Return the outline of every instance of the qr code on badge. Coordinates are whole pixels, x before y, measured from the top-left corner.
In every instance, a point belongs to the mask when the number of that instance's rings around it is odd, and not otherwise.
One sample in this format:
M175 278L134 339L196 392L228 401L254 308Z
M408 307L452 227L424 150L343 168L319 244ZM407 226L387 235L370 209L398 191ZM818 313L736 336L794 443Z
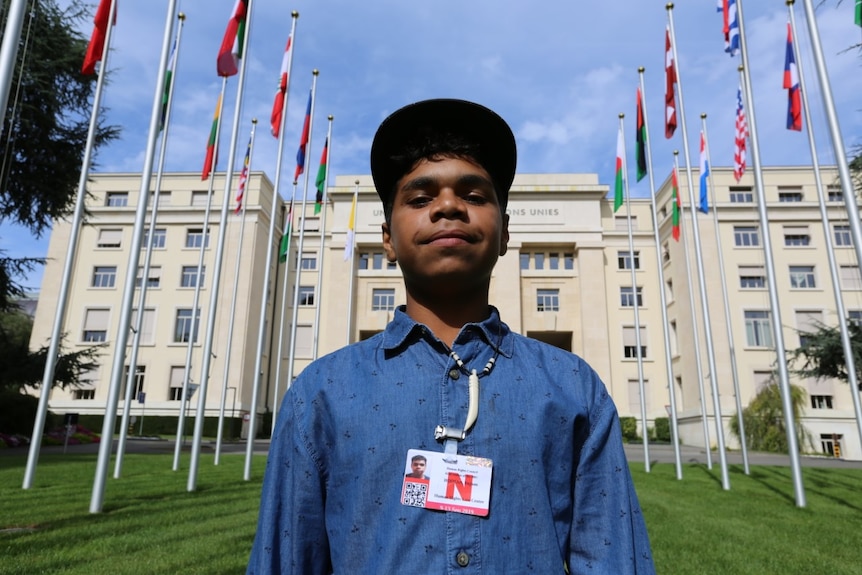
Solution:
M404 491L402 502L405 505L419 507L425 507L426 503L428 485L425 483L406 481Z

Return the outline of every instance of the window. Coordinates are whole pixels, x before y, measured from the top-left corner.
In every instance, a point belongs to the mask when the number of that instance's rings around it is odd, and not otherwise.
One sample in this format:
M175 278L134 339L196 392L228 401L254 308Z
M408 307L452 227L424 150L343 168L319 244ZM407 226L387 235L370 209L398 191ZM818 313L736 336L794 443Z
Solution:
M662 246L661 252L662 264L670 262L671 258L669 245L666 241Z
M192 266L182 266L181 275L181 287L188 288L193 288L198 286L198 266L194 265ZM200 272L200 286L204 288L205 282L206 266L202 266Z
M862 278L860 278L859 267L852 265L841 265L839 272L841 285L842 289L849 290L862 290Z
M814 266L790 266L789 271L791 287L797 289L812 289L816 287L814 270Z
M84 389L78 388L73 390L73 400L90 400L95 399L95 389Z
M299 306L307 307L314 306L315 296L315 286L299 286L298 295Z
M670 333L671 355L675 357L678 355L678 333L677 324L675 320L670 320L669 323L670 329Z
M395 309L395 288L374 288L372 291L372 311L391 311Z
M162 228L156 228L154 232L153 241L153 249L164 249L166 245L166 229ZM143 238L142 249L146 249L149 241L149 228L145 229Z
M553 270L558 270L559 268L560 261L559 257L559 253L551 252L548 256L548 269Z
M626 216L615 216L615 231L628 231L628 222L629 218ZM630 217L631 223L631 228L633 231L638 229L637 217L633 215Z
M139 340L140 344L147 345L152 345L154 342L154 337L155 309L151 309L145 308L142 320L141 331ZM127 345L133 345L134 329L137 323L137 309L132 309L129 335L127 339Z
M639 252L635 250L633 259L631 256L629 251L618 251L618 269L623 270L628 270L633 268L636 270L640 269Z
M811 409L833 409L833 396L829 395L811 395Z
M753 193L751 187L743 186L732 186L728 189L730 190L729 198L731 203L753 203Z
M530 263L530 253L522 252L519 255L519 264L520 270L528 270Z
M543 270L544 268L545 254L540 252L533 254L534 264L534 269L539 270Z
M765 370L754 370L752 374L753 377L755 393L759 393L774 381L774 375L773 371Z
M563 253L563 268L566 270L574 270L574 253Z
M363 252L359 254L359 270L366 270L371 269L376 270L393 270L397 269L397 263L387 261L383 252Z
M832 202L838 202L843 201L843 193L842 189L840 185L827 185L827 201Z
M810 245L811 238L807 226L784 226L784 246L795 247L806 246Z
M628 401L629 413L640 415L641 411L640 394L640 381L637 379L630 379L627 381L628 393ZM649 382L645 379L643 383L645 406L648 414L651 408L649 400L650 395L649 390Z
M858 325L862 325L862 310L849 310L847 313L849 322Z
M637 358L637 335L634 326L623 326L623 347L624 357L630 359ZM641 346L640 351L641 358L647 358L646 332L646 328L641 326L639 331L640 333L640 342Z
M160 288L161 270L161 266L150 266L147 279L147 288ZM144 269L143 266L139 266L137 272L135 284L135 288L140 288L143 280L143 273Z
M671 302L674 300L674 296L673 283L672 279L667 279L665 285L665 289L667 302Z
M158 207L170 206L171 202L171 191L160 191L158 198ZM152 206L154 205L155 192L151 191L149 197L149 205Z
M803 202L803 193L801 187L778 187L778 196L779 202L787 203L788 202Z
M110 309L87 309L85 311L82 338L83 342L103 342L107 341L107 332L110 313Z
M95 399L95 386L99 376L99 370L97 368L83 373L79 377L79 386L72 390L72 400L90 400Z
M106 201L105 205L109 207L124 207L128 206L128 192L107 192L106 197Z
M122 229L100 229L97 242L97 248L120 248L122 241Z
M771 315L769 311L757 310L746 310L744 312L746 335L747 345L751 347L773 347L773 340L770 319Z
M827 455L832 456L839 456L840 452L841 440L843 439L843 435L837 434L820 434L822 452Z
M295 351L296 357L307 358L312 356L312 347L314 338L313 327L310 325L298 325L296 328L296 340Z
M134 382L134 388L131 397L133 401L137 401L140 396L140 394L144 392L144 384L146 367L142 365L135 365ZM124 383L127 379L129 374L129 367L127 364L124 368Z
M317 270L317 260L316 253L311 253L303 253L300 262L300 269L305 270Z
M187 228L185 247L188 248L201 248L202 242L206 242L205 248L209 247L210 232L207 230L205 241L204 239L203 228Z
M365 252L359 253L359 258L358 269L365 270L369 269L369 258L370 254Z
M171 366L170 371L169 388L168 401L182 401L182 389L185 372L184 366Z
M842 225L836 224L833 225L834 243L836 247L847 246L853 246L850 231L850 225Z
M559 289L537 289L537 311L559 311Z
M179 308L176 312L174 335L173 341L179 343L186 343L190 341L192 334L192 308ZM198 308L194 323L194 343L197 343L197 337L199 330L200 311Z
M800 347L806 345L811 333L815 332L823 326L823 312L818 310L812 311L795 311L797 331L799 332Z
M309 217L307 218L302 218L304 230L307 231L319 231L320 227L320 217Z
M98 288L113 288L115 285L117 267L116 266L96 266L94 268L91 287Z
M734 226L734 238L735 246L741 247L758 246L760 245L758 226Z
M760 289L764 288L766 284L765 279L765 271L764 266L739 266L740 289Z
M620 289L621 307L634 307L634 294L631 285L626 287L621 287ZM642 292L642 287L637 287L637 303L638 307L643 307Z
M206 207L209 202L209 193L206 191L192 191L191 200L191 206L198 207Z

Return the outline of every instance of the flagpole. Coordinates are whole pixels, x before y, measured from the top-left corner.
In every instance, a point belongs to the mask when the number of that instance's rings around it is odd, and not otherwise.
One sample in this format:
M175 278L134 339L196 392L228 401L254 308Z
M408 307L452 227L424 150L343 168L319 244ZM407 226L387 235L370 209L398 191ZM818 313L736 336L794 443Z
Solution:
M743 84L749 114L748 119L755 184L760 227L764 247L766 271L770 305L772 310L771 321L775 345L785 427L795 494L795 502L798 507L806 507L806 500L802 479L798 445L789 378L788 368L785 361L786 353L773 254L767 212L765 191L756 126L756 116L753 104L754 99L749 74L747 37L745 33L742 0L737 0L737 9L738 15Z
M647 135L644 139L647 164L647 173L649 180L651 205L652 209L651 213L657 257L660 301L662 316L665 353L665 358L670 406L671 426L671 438L674 448L676 479L682 480L682 470L678 424L678 418L673 373L669 323L667 311L667 298L665 292L665 283L661 253L661 243L657 216L656 193L653 172L651 149L644 84L644 67L638 67L639 83L642 99L641 111L643 118L644 129Z
M160 74L157 79L149 127L144 166L142 173L132 239L131 251L124 285L118 332L115 343L110 384L103 423L97 466L91 497L90 513L102 512L106 476L110 461L119 395L123 377L126 347L142 240L142 235L146 216L150 184L157 141L165 83L165 76ZM169 0L163 37L159 71L166 69L177 10L177 0Z
M247 0L247 6L244 35L243 35L237 92L228 159L219 225L219 236L212 277L213 281L209 306L202 362L197 409L195 416L194 434L191 449L191 459L187 487L188 491L196 491L198 469L205 416L207 391L210 369L222 264L228 216L228 211L242 107L248 59L248 41L251 31L253 0Z
M717 211L717 200L711 167L712 165L708 141L706 121L707 116L704 112L701 116L702 127L705 146L705 154L710 167L709 174L709 183L713 193L712 210L715 240L717 249L718 265L723 302L733 385L737 414L737 422L739 430L741 451L745 476L750 474L750 470L741 396L736 358L735 340L733 334L727 285Z
M704 379L702 361L700 354L700 338L695 305L694 290L689 251L685 232L684 217L684 210L680 208L680 242L683 248L685 263L685 274L688 291L692 328L694 351L699 390L701 411L707 463L707 467L710 471L713 468L710 439L708 427L708 415L706 405L706 391L704 385ZM678 174L679 170L678 155L678 150L674 150L674 174ZM677 188L679 186L677 177ZM677 189L677 194L681 193Z
M320 240L318 262L318 277L316 291L316 302L314 331L312 355L312 359L318 359L319 330L322 301L322 283L324 256L325 239L327 215L329 163L331 146L332 126L334 116L328 115L328 126L326 143L325 172L323 187L322 209L323 213L321 224Z
M712 392L717 441L721 471L722 486L724 490L729 490L730 486L724 437L723 421L720 402L717 371L711 331L711 323L707 295L698 220L695 208L695 202L693 181L688 141L682 84L679 71L673 16L673 3L668 3L667 10L672 44L673 56L676 69L677 87L679 91L679 119L682 132L684 157L686 161L686 171L692 218L694 244L695 248L695 260L698 273L699 287L704 326L705 339L710 375L710 384Z
M354 288L356 271L355 267L356 225L356 215L355 208L357 203L359 184L358 178L355 182L355 186L352 203L353 229L352 245L350 247L351 251L349 259L350 263L350 272L348 292L347 322L347 331L346 344L349 345L352 339L353 317L353 292ZM349 229L348 235L351 233ZM352 238L348 238L348 242Z
M251 467L256 431L258 402L263 368L262 364L264 347L266 338L266 311L269 298L269 289L273 249L276 225L276 207L281 198L280 191L284 146L284 126L286 121L289 96L289 81L292 71L293 47L288 54L287 71L288 84L285 88L279 130L274 190L267 244L267 256L260 298L261 306L258 328L258 337L255 360L254 379L252 390L251 406L249 410L249 421L244 469L244 480L248 482L251 478ZM289 42L294 43L297 20L300 14L296 11L291 11L292 22ZM273 305L273 317L277 309ZM272 357L267 368L269 373ZM275 297L273 292L273 304L275 303Z
M301 271L298 266L295 275L295 280L292 315L291 330L289 348L288 371L286 389L289 389L293 382L296 340L299 300L299 294ZM306 209L309 175L309 170L305 169L305 179L301 205L299 233L298 237L297 252L301 261L304 242L304 236L306 220ZM311 93L311 103L309 117L308 139L306 145L306 156L305 163L307 163L307 154L312 148L313 123L316 91L316 84L319 73L318 69L314 69Z
M813 167L827 254L841 337L848 377L848 381L852 397L858 433L862 443L862 407L858 393L859 385L851 339L849 333L846 313L841 292L839 271L834 252L834 245L829 222L813 131L813 127L798 44L796 43L797 31L793 6L795 0L787 0L789 20L791 26L801 97Z
M4 78L0 86L0 110L2 110L2 125L5 121L8 102L20 40L27 4L26 0L11 0L9 7L6 25L0 50L0 78Z
M845 205L848 215L848 221L855 250L859 269L862 270L862 225L854 187L849 170L847 155L842 138L830 82L823 53L818 27L811 0L803 0L803 4L811 43L815 66L821 90L821 94L825 110L842 188ZM797 68L799 63L797 59Z
M172 470L177 471L179 467L182 446L185 432L184 428L188 401L192 398L189 394L193 353L198 334L200 295L205 278L205 256L209 241L209 224L211 212L218 153L222 119L222 104L227 84L227 77L223 77L221 89L217 105L217 115L214 138L213 161L208 179L207 201L204 214L201 243L199 247L192 307L192 322L187 344L186 356L175 444L174 457Z
M631 277L632 287L636 351L642 431L642 442L644 454L644 468L648 474L651 470L651 464L649 452L648 427L647 423L645 389L643 370L642 345L640 333L640 326L637 281L634 263L634 248L631 215L631 210L624 137L624 113L619 113L619 139L622 150L622 179L625 196L626 214Z
M283 359L282 355L284 350L285 328L284 322L288 303L287 296L289 291L290 255L290 246L293 234L293 208L296 197L297 186L297 182L293 181L293 191L289 209L286 217L287 221L284 228L288 238L285 252L285 257L282 286L278 341L276 357L275 384L273 402L273 412L271 424L271 432L272 434L275 430L280 398L279 392Z
M63 329L79 235L85 207L86 189L91 165L100 109L106 74L113 25L108 25L93 101L92 109L79 179L73 216L70 226L70 232L52 332L40 389L40 396L37 408L22 488L27 490L32 487L40 450L48 408L48 404L63 335ZM111 0L108 22L113 22L116 9L116 0ZM9 37L13 35L4 35L4 44ZM2 108L4 115L6 107ZM10 11L10 18L14 15Z
M148 282L155 236L155 225L157 220L161 187L167 148L168 133L173 97L173 84L175 77L175 70L171 75L170 81L166 81L167 100L162 121L161 138L158 164L152 202L153 202L143 268L141 274L141 283L138 300L138 310L133 331L133 340L131 346L124 401L117 452L115 461L114 478L120 478L121 474L127 438L132 397L132 391L136 380L137 364L148 287ZM176 58L179 47L185 18L185 14L181 12L177 15L179 23L176 37L172 51L172 57Z

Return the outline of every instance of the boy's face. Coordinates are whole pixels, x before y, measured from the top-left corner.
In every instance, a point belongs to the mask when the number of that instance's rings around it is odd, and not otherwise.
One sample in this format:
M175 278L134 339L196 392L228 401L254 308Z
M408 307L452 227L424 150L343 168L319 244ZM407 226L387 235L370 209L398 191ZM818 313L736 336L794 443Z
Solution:
M505 254L508 240L508 216L502 214L490 176L486 170L469 159L444 157L422 160L396 183L390 222L383 225L383 246L389 261L398 261L407 282L419 287L438 290L441 294L470 287L477 282L487 283L498 257Z
M422 459L414 459L411 463L411 470L413 474L417 476L421 476L424 474L426 466L426 460Z

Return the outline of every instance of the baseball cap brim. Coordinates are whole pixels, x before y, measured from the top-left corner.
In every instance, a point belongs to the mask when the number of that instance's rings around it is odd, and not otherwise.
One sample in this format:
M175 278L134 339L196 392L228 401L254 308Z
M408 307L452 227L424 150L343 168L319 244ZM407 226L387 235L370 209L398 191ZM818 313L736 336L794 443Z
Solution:
M517 161L516 142L511 128L498 114L483 106L469 101L454 99L431 99L410 104L394 112L382 122L375 135L371 148L370 160L372 177L379 195L385 206L398 181L405 173L403 164L393 159L403 152L405 146L420 135L429 131L460 136L475 145L478 151L475 160L491 175L501 208L506 206L509 192L515 173Z

